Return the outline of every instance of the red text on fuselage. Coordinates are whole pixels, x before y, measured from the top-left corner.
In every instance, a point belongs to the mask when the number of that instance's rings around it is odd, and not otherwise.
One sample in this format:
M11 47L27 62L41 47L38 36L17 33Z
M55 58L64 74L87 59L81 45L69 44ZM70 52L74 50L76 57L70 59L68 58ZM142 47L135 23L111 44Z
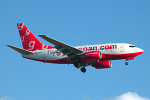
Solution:
M96 50L106 50L113 49L117 49L117 45L106 45L104 46L100 46L100 48L98 49L98 47L97 46L89 47L79 47L80 50L87 51Z

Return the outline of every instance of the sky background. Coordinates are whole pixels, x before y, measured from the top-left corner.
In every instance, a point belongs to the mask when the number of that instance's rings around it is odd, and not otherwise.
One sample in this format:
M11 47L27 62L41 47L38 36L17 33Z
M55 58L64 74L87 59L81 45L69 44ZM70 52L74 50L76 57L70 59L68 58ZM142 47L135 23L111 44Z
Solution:
M21 0L0 0L0 49L1 53L0 60L0 100L127 100L122 98L129 97L128 100L146 100L150 100L150 60L149 56L150 44L150 0ZM125 65L125 60L120 60L112 61L112 68L108 69L97 70L88 65L87 72L83 74L80 69L76 69L73 65L42 63L22 58L20 54L6 46L8 44L22 48L21 42L16 24L21 22L24 23L39 40L46 45L54 46L36 35L43 34L63 42L72 46L87 45L107 43L131 43L143 49L144 53L129 62L128 66Z

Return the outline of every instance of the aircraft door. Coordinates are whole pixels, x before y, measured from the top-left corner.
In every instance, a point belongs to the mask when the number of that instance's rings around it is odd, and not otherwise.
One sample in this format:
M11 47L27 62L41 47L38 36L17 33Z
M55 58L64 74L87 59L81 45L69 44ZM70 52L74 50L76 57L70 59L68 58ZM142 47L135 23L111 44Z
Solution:
M123 52L124 50L124 45L122 43L120 46L120 51Z

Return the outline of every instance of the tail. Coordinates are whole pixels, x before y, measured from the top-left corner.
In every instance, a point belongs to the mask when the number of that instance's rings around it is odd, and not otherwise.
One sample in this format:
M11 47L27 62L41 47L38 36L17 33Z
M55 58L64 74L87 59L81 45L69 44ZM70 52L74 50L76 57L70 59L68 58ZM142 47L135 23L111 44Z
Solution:
M55 47L47 46L45 45L40 42L32 33L23 23L17 23L17 25L20 36L22 43L24 49L30 51L34 51L48 49L54 48Z

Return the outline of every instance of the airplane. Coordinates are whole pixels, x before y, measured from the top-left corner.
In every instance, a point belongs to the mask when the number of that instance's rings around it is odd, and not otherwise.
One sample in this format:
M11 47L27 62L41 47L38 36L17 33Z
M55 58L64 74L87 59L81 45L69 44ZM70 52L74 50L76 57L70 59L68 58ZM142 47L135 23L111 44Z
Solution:
M19 48L14 46L8 45L7 46L22 54L22 57L28 59L42 62L47 63L66 64L75 64L73 65L77 68L80 68L81 72L85 73L86 72L86 68L84 67L90 66L94 67L97 69L111 68L112 67L112 63L111 60L114 60L125 59L125 65L128 65L128 60L132 60L135 57L143 53L144 51L134 45L125 43L114 43L102 44L94 45L78 46L74 47L56 40L45 35L37 35L40 37L44 39L54 45L56 45L54 47L45 45L40 42L32 33L23 23L17 23L17 25L21 40L23 47L23 49Z

